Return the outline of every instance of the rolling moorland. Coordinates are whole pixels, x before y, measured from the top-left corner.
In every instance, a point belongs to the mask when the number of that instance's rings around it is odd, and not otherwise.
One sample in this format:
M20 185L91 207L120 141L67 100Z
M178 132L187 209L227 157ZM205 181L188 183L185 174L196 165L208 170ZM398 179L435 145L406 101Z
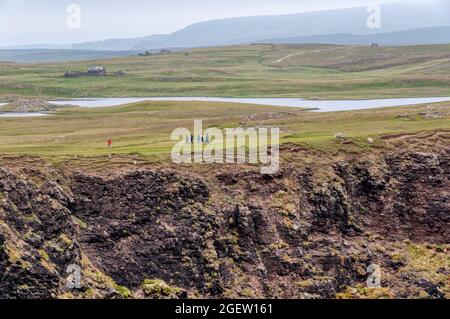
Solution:
M31 96L47 98L66 98L125 96L137 97L146 96L213 96L236 97L293 97L339 99L397 97L450 96L450 79L449 75L450 64L449 45L386 47L311 45L254 45L196 49L169 54L159 54L146 57L129 57L95 61L31 64L1 63L0 84L0 99L9 99L19 96ZM123 71L127 74L126 78L122 77L108 76L104 78L90 77L67 79L63 77L64 72L70 70L84 71L90 65L104 65L111 74L117 71Z
M151 101L116 107L98 108L65 108L57 110L52 116L32 118L0 118L0 153L7 155L31 155L40 156L55 162L75 157L89 157L106 156L110 154L133 155L145 160L156 161L170 161L170 152L174 142L170 140L170 133L179 126L193 130L193 119L203 119L205 128L210 127L226 128L231 127L279 127L282 133L280 142L300 144L332 154L341 147L357 153L371 147L367 141L369 137L377 141L379 136L386 134L402 134L436 130L447 130L450 126L449 111L450 103L440 103L417 106L346 112L315 113L296 108L276 107L255 105L203 102L161 102ZM353 141L347 144L336 143L335 133L342 133ZM114 143L113 150L106 148L106 141L110 137Z
M7 298L348 298L450 298L450 186L449 179L450 103L345 112L319 113L293 108L221 103L175 102L143 102L111 108L63 108L53 111L50 116L35 118L0 118L0 297ZM0 91L5 100L21 97L59 98L64 97L193 95L202 96L283 96L331 98L430 96L450 95L447 46L431 46L391 48L344 47L315 45L291 46L260 45L204 49L146 57L121 58L96 62L111 71L125 70L127 77L97 77L66 79L61 76L65 70L85 69L91 63L3 64L0 74ZM168 160L171 147L170 134L175 127L191 128L196 118L205 119L204 127L279 127L281 131L281 169L276 175L261 175L257 165L175 165ZM382 272L382 288L367 289L367 267L370 263L380 265ZM69 289L66 284L67 266L76 264L81 267L81 288ZM105 147L108 137L114 141L112 149Z

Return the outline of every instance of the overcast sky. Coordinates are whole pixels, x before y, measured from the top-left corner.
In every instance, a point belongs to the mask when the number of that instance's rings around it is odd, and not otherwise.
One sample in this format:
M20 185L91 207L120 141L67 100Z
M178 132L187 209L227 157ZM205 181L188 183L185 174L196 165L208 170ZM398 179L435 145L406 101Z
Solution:
M170 33L193 23L212 19L243 16L296 13L301 12L367 5L375 0L235 0L85 0L0 0L0 47L15 45L36 43L40 44L47 43L62 44L104 39L143 36L153 34ZM81 11L81 29L67 29L67 6L73 3L79 4ZM376 0L378 2L419 1L417 0Z

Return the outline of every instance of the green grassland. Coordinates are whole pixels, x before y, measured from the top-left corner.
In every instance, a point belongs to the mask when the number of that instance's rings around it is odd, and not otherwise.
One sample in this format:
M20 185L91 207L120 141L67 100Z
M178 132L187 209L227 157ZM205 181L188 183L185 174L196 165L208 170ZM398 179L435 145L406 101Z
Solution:
M450 127L450 103L441 103L401 108L391 108L345 112L319 113L307 111L301 109L241 104L200 102L150 101L116 107L83 109L75 108L58 110L52 116L33 118L0 118L0 155L36 155L56 161L77 157L100 157L112 154L128 156L132 155L139 159L155 161L169 159L171 149L175 142L171 140L171 131L182 126L193 131L193 119L204 119L204 128L213 127L225 128L244 127L279 127L282 133L281 140L282 144L291 143L322 151L333 152L343 147L353 152L360 152L372 147L382 147L381 135L400 134L428 131L448 131ZM337 132L343 133L351 143L343 144L334 137ZM107 148L106 142L109 137L113 139L114 145L112 149ZM368 137L375 138L375 143L371 145L366 141ZM436 117L429 117L425 114L440 114Z
M0 99L6 100L18 96L53 98L112 97L191 96L252 97L298 97L324 99L334 99L440 96L450 96L450 45L391 47L381 47L314 45L250 45L213 48L204 48L145 57L128 57L94 61L32 64L0 63ZM84 70L91 65L105 65L110 73L121 70L127 73L126 77L107 76L101 77L64 78L63 73L68 70Z
M141 57L116 58L102 61L36 64L0 63L0 98L5 99L21 96L52 98L172 96L293 97L350 99L359 98L441 96L450 96L450 45L371 48L367 47L316 45L253 45L195 49L189 51ZM174 142L170 140L171 130L181 127L192 129L194 119L204 119L204 127L280 127L282 143L293 143L322 151L333 152L344 146L334 138L336 133L341 132L350 140L344 148L357 152L382 145L382 135L448 130L450 126L450 103L444 103L407 107L345 112L319 113L292 108L223 103L151 101L115 107L86 109L74 108L61 109L46 117L32 118L0 118L0 155L36 155L56 161L70 158L107 156L111 154L133 155L143 159L167 159ZM105 65L110 73L121 70L128 74L124 77L107 76L101 77L64 78L63 73L68 70L83 70L94 64ZM115 143L113 149L107 149L106 142L111 137ZM375 144L369 145L367 137L375 138ZM438 116L427 116L423 114L434 114Z

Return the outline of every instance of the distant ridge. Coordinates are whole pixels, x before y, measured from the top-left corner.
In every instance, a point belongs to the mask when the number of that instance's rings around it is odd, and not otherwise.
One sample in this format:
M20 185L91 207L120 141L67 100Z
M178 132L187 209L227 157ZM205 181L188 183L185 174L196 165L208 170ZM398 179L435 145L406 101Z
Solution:
M321 35L302 37L283 38L271 39L265 39L258 41L262 43L283 44L304 44L309 43L326 44L349 45L369 45L373 43L376 43L380 45L415 45L438 44L446 44L450 43L450 27L437 27L433 28L425 28L394 32L382 34L363 35L347 34L339 34Z
M432 2L403 2L382 4L382 21L380 29L371 29L367 27L367 19L369 15L366 6L362 7L282 15L241 17L206 21L193 24L171 34L163 34L124 39L109 39L101 41L94 41L61 46L48 44L16 46L12 49L65 49L103 51L141 51L139 52L166 49L175 49L243 44L259 42L288 43L317 43L363 45L378 42L387 45L429 44L450 43L449 37L450 19L450 0L436 0Z
M434 6L429 3L392 3L382 5L382 27L378 29L368 29L367 24L368 13L366 7L353 8L283 15L269 16L242 17L207 21L193 24L171 34L165 35L153 35L146 37L127 39L113 39L75 44L72 48L95 50L146 50L168 48L183 48L209 46L229 45L254 42L263 39L272 39L308 37L314 37L311 41L320 36L341 34L346 35L346 39L337 41L351 44L364 43L368 40L361 38L357 40L355 36L385 34L403 31L414 30L431 31L431 28L450 26L450 3L445 0L438 6ZM430 42L426 34L421 34L413 42L419 44L425 44ZM394 38L403 34L390 34L388 41L392 43L402 43ZM353 36L355 42L350 41Z
M0 50L0 61L9 62L25 63L46 62L78 61L87 60L106 59L110 58L128 56L137 54L137 52L131 51L103 51L63 49L31 49L3 50Z

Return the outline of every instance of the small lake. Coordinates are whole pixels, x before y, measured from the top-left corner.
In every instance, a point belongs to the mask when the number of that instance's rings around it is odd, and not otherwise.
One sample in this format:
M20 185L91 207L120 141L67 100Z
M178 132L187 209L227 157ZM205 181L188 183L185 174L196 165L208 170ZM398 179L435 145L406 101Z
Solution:
M386 107L415 105L427 103L450 101L450 97L411 98L382 99L360 100L310 100L295 98L226 98L204 97L153 97L151 98L112 98L90 99L83 99L60 101L52 101L51 103L58 105L70 104L82 107L109 107L138 102L147 101L184 101L215 102L239 103L289 107L308 108L313 108L320 112L359 110Z
M357 100L311 100L295 98L226 98L204 97L153 97L149 98L110 98L88 99L79 99L55 101L49 101L53 104L58 105L72 105L89 108L92 107L110 107L145 101L186 101L238 103L288 107L305 108L313 109L318 112L348 111L353 110L359 110L398 106L406 106L430 103L450 101L450 97L409 98L383 99ZM0 113L0 118L27 117L37 117L49 115L45 113ZM1 106L7 103L0 103Z
M0 113L0 118L10 118L27 117L37 117L46 116L50 114L42 113Z
M0 118L8 118L27 117L37 117L49 115L45 113L0 113ZM0 103L0 107L7 104L8 103Z

